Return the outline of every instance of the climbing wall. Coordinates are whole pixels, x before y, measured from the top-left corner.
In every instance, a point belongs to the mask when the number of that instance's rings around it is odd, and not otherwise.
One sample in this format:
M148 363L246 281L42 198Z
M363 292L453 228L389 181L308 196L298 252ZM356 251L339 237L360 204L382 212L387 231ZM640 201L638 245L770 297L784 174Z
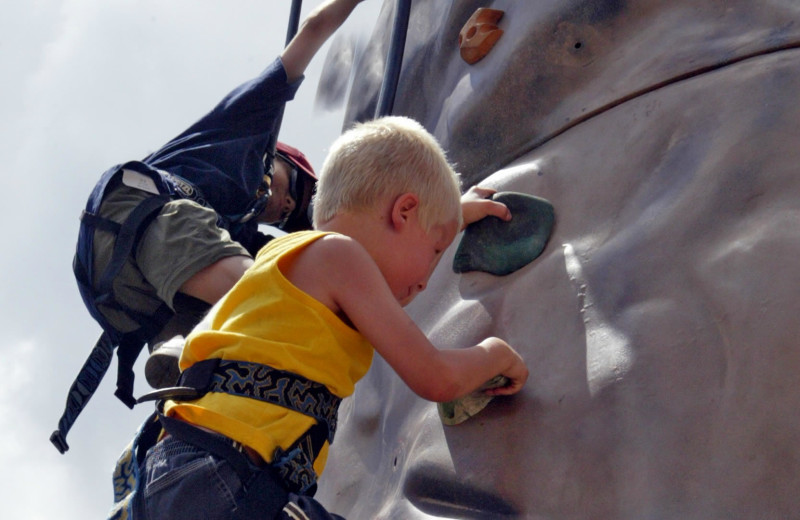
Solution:
M556 225L540 258L511 274L455 273L451 267L460 236L444 256L425 292L406 309L440 349L470 345L491 334L505 338L521 352L532 372L525 390L514 398L495 399L482 413L457 426L443 426L435 405L414 396L380 358L340 411L341 423L317 497L333 511L352 519L499 518L562 519L782 519L796 517L800 504L800 300L800 103L800 4L790 0L698 0L472 1L414 0L394 112L418 119L440 140L466 182L542 197L553 203ZM375 111L395 4L387 0L373 37L354 70L346 121L370 119ZM478 17L474 30L464 26L479 6L502 11L501 15ZM468 32L484 39L462 52Z

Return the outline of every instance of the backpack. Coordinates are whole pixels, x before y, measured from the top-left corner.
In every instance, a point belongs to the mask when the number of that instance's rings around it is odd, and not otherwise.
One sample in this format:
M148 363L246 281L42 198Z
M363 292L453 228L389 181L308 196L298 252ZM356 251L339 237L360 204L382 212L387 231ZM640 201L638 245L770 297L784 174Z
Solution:
M133 396L133 365L145 343L158 332L174 314L164 301L152 315L144 315L133 311L114 299L113 282L130 254L134 251L144 231L166 203L175 198L191 195L187 188L170 175L152 168L141 162L129 162L107 170L95 186L81 215L81 222L73 265L73 269L81 296L90 314L101 326L103 331L69 390L65 410L50 440L62 454L67 451L66 435L80 413L96 390L110 365L115 348L118 356L118 374L115 395L131 409L136 402ZM133 210L122 224L100 217L98 213L109 182L125 170L133 170L151 180L158 193L145 199ZM117 236L109 265L101 275L95 289L91 283L94 278L92 257L94 232L95 228L113 232ZM139 324L139 329L124 333L113 327L99 310L100 304L125 312Z
M101 326L103 331L69 391L64 412L50 440L61 453L67 452L66 434L98 386L109 366L115 349L119 360L116 396L129 407L133 407L133 364L147 340L155 335L172 316L171 310L164 302L152 316L128 312L123 303L114 301L113 282L130 253L134 251L143 232L167 202L177 198L186 198L213 209L218 215L217 224L226 230L253 255L271 238L259 232L256 217L266 205L268 190L261 189L276 149L288 155L303 175L315 180L313 171L304 156L297 150L277 142L276 137L285 102L293 97L299 82L288 85L279 57L259 76L237 87L206 115L182 133L145 159L116 166L106 171L92 192L82 215L73 268L82 298L91 315ZM121 225L99 217L98 212L110 181L123 170L132 170L148 178L153 184L147 183L155 195L144 200ZM101 274L97 288L93 289L92 244L95 227L118 234L111 261L105 272ZM132 332L122 333L110 325L98 309L98 304L115 307L129 315L141 326ZM297 218L308 220L306 215L292 215ZM261 197L254 196L260 191L265 192Z

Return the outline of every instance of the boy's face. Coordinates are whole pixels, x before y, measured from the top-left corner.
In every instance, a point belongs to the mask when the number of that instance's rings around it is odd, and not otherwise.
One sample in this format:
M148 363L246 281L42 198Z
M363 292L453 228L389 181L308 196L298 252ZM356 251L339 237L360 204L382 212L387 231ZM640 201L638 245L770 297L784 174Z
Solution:
M293 211L296 205L296 201L292 196L290 188L290 181L291 167L279 158L274 159L273 176L270 188L271 188L272 194L268 200L265 208L259 216L257 221L268 224L272 224L280 222Z
M415 219L403 232L394 243L396 248L391 268L385 274L388 283L399 303L404 306L410 303L426 286L429 278L440 259L444 251L452 242L458 231L458 224L456 220L448 223L433 226L427 234Z

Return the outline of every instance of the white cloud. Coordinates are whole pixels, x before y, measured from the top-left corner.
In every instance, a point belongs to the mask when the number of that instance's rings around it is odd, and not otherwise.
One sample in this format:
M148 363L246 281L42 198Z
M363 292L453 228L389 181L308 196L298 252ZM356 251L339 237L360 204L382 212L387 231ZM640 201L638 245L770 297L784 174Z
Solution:
M24 457L24 439L19 435L28 425L29 409L19 407L20 390L31 386L34 380L34 364L35 348L32 341L23 341L0 351L0 364L3 368L4 375L0 380L0 459L4 460L19 461Z

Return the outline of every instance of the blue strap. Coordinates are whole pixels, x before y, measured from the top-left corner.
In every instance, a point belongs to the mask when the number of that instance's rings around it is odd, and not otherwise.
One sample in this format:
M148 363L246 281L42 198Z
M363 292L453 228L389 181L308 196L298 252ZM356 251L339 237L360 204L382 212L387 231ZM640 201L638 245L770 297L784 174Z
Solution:
M326 386L291 372L275 369L267 365L257 363L213 358L195 363L182 372L177 387L161 389L147 394L139 398L138 402L166 399L183 400L192 400L197 399L210 392L220 392L259 400L287 408L311 417L325 425L326 431L325 437L329 442L333 441L337 424L338 407L342 399L330 393Z
M55 447L63 454L69 449L66 439L66 435L71 428L78 416L97 389L111 362L115 344L108 334L103 333L97 342L87 360L81 369L79 375L73 383L69 391L65 408L58 424L58 429L54 431L50 438Z
M134 251L138 243L138 239L151 220L158 214L165 204L172 199L166 195L159 195L146 198L134 208L120 227L116 237L112 254L108 265L102 274L97 285L97 291L101 298L113 295L113 281L118 275L124 264Z
M65 436L98 387L110 365L114 350L118 348L118 368L116 396L131 409L136 402L133 396L134 377L133 368L135 361L148 339L156 335L172 315L172 310L163 302L152 316L144 316L129 309L114 298L113 283L126 261L133 253L144 230L170 199L169 195L161 194L143 200L121 224L97 216L95 212L100 202L91 200L81 219L81 233L91 237L95 228L116 232L115 245L108 265L101 275L96 287L92 283L91 265L92 240L80 243L73 264L73 269L83 298L92 315L98 319L104 330L70 388L64 413L50 439L56 448L63 454L69 449ZM98 309L99 303L128 313L141 327L124 335L109 325ZM100 184L104 188L97 193L102 196L107 185L120 169L108 171Z
M327 438L332 442L336 430L338 405L342 400L335 396L323 385L293 373L275 369L266 365L226 360L220 360L211 380L209 392L222 392L256 399L288 408L313 418L327 426L328 433Z
M317 421L286 450L277 449L273 457L272 463L289 489L295 492L314 495L317 477L313 465L326 440L332 443L336 429L338 409L341 399L333 394L323 385L288 371L279 370L263 364L214 358L197 362L182 373L178 387L158 390L141 397L138 402L161 399L171 399L181 401L198 399L209 392L220 392L255 399L284 407L311 417Z
M326 429L324 423L316 422L286 450L277 449L273 457L272 466L277 470L279 475L290 488L301 494L306 494L313 496L316 490L317 475L313 465L326 439Z

